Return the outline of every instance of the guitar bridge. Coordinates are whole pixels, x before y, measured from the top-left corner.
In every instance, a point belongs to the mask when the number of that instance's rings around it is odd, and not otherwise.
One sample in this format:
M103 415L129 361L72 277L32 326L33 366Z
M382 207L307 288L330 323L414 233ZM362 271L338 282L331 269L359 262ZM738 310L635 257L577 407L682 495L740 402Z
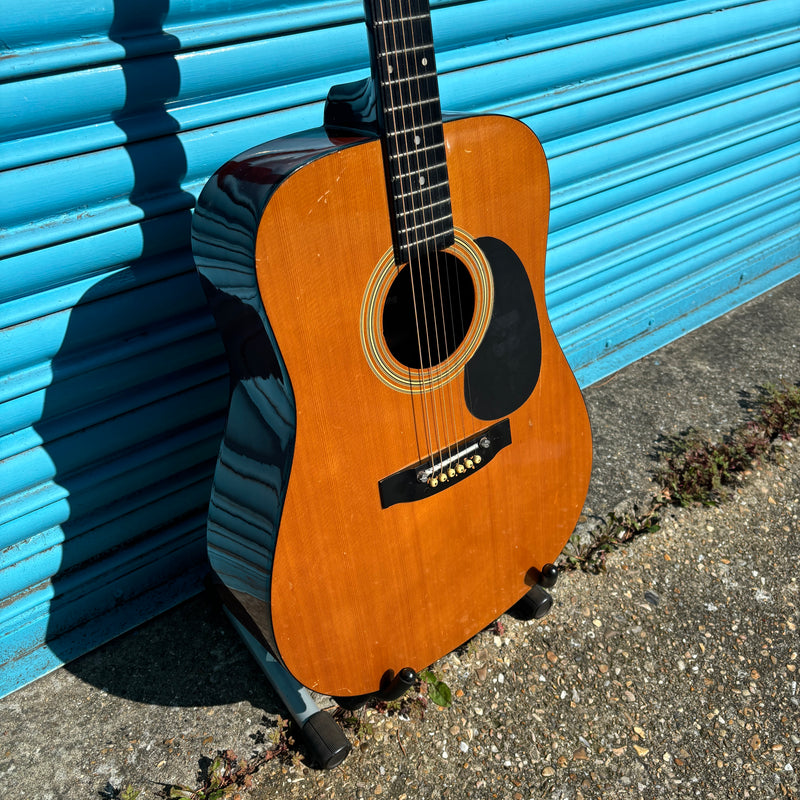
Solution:
M506 418L484 430L426 459L386 477L378 482L378 486L382 509L403 502L414 502L433 495L466 478L489 463L496 454L511 443L510 421Z

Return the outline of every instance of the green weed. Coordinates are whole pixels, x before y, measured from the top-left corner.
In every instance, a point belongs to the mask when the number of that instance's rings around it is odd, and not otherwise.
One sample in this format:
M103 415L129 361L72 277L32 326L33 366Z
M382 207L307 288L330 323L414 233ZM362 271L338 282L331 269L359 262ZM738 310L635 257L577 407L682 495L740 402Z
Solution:
M449 707L452 703L452 694L448 685L437 677L438 676L429 669L419 673L419 677L427 686L427 696L437 705L443 708Z
M725 499L730 488L742 474L773 452L777 441L791 438L800 432L800 386L769 384L759 391L757 416L734 430L720 442L713 442L704 434L696 430L690 430L681 436L668 438L658 475L663 485L662 496L667 503L683 506L696 504L715 505Z
M783 384L768 384L760 390L753 418L735 429L720 441L714 441L707 435L695 429L665 439L665 443L656 477L661 485L660 493L649 500L641 510L635 508L632 514L609 514L604 524L593 531L591 542L575 546L572 553L563 560L561 569L604 570L607 554L618 546L640 535L657 531L659 527L659 511L665 506L715 505L725 500L733 487L748 470L775 453L781 442L800 435L800 385Z
M271 738L274 748L258 754L249 760L241 759L231 750L219 751L202 772L199 786L195 789L180 785L166 785L160 795L171 800L241 800L243 791L251 788L254 774L267 762L277 757L287 757L294 742L288 731L288 722L280 718L277 731Z
M566 558L565 568L582 570L596 573L605 570L607 554L622 544L630 541L637 536L658 531L660 527L659 517L656 513L657 509L654 503L646 512L620 515L612 512L608 516L604 524L594 531L590 542Z

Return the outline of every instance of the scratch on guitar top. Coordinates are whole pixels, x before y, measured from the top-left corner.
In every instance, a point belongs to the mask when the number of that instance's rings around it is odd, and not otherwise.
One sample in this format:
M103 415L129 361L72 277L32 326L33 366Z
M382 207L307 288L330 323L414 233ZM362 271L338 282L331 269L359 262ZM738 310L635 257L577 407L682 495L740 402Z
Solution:
M316 205L318 205L324 202L327 205L328 200L326 199L331 192L330 188L322 194L318 199ZM306 214L310 216L313 212L315 207L311 207Z

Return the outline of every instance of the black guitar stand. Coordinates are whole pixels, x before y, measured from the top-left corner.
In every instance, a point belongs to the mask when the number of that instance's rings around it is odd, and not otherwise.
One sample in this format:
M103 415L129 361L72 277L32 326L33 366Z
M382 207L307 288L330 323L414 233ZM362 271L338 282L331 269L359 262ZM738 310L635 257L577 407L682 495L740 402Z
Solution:
M312 760L323 769L331 769L339 765L349 754L351 746L344 733L329 713L318 708L309 691L300 684L225 606L224 610L235 628L277 694L301 731L306 744L311 752Z
M349 754L351 746L344 733L330 714L318 708L309 691L298 682L288 671L227 607L223 604L224 611L277 694L302 732L306 744L311 752L313 762L323 769L331 769L339 765ZM376 693L350 697L333 697L337 704L347 710L356 710L374 699L388 701L399 699L417 680L417 673L412 668L404 668L390 680L385 688Z
M347 737L331 715L318 707L311 695L269 651L263 642L238 617L225 601L227 591L215 581L213 586L227 616L274 690L301 731L314 763L323 769L331 769L342 763L352 749ZM559 571L553 564L547 564L542 569L535 584L507 613L519 620L541 619L552 608L552 598L546 590L555 586ZM398 699L414 685L418 674L408 666L395 675L390 673L385 676L383 689L375 693L349 697L331 697L339 706L350 711L357 710L373 700L391 701Z

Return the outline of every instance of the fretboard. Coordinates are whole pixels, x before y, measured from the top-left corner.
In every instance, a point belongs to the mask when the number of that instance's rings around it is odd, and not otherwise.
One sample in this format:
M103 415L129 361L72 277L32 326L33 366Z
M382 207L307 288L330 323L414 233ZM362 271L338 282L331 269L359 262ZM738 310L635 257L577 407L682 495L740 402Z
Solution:
M440 250L453 243L454 237L444 140L429 5L428 0L365 0L365 5L372 57L372 73L378 96L379 118L396 259L400 264L421 256L427 251Z

